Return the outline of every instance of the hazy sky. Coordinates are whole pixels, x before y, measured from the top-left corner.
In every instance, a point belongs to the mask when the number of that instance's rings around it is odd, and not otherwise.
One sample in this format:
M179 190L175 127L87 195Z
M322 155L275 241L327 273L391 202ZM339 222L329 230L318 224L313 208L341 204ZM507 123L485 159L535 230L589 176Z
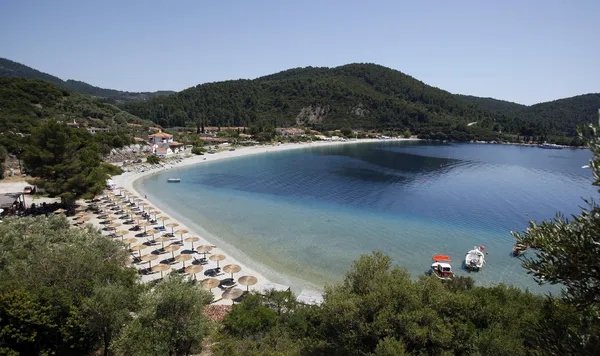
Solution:
M366 1L343 0L263 1L142 0L98 1L0 0L0 56L19 62L64 79L78 79L100 87L132 91L181 90L200 83L242 78L253 78L286 69L303 66L336 66L354 62L371 62L397 69L429 84L456 93L486 96L528 104L581 94L600 91L600 0L492 0Z

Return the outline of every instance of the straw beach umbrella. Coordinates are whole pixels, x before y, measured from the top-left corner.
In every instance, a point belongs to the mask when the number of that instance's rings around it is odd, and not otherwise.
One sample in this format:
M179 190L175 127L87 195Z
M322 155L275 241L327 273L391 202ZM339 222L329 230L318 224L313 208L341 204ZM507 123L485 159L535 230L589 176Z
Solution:
M220 284L220 281L218 279L214 278L207 278L203 280L202 280L201 284L203 289L210 290L211 290L216 287Z
M122 241L129 246L133 243L137 242L137 239L133 237L128 238L123 240Z
M121 237L125 236L130 232L126 230L118 230L120 231L116 231L114 234L115 237Z
M172 252L172 257L174 260L174 251L175 251L179 250L180 246L181 245L175 244L171 244L167 246L162 249L167 252Z
M252 276L243 276L238 279L238 283L241 285L245 285L247 287L247 291L249 290L249 286L254 285L258 282L258 279L256 277Z
M138 251L140 259L141 257L141 251L149 247L148 245L140 244L139 245L135 245L130 247L130 250L134 252L137 251Z
M235 303L235 300L243 295L243 291L241 289L237 288L231 288L222 293L222 297L223 299L227 299L232 300L232 303Z
M188 230L182 229L175 231L174 234L181 235L181 241L183 244L183 235L188 233Z
M183 268L185 272L194 276L194 279L196 279L196 274L202 271L203 270L203 266L199 265L191 265Z
M196 242L200 240L200 238L198 237L189 237L184 240L186 242L190 242L192 247L191 248L193 251L194 249L194 242Z
M146 232L147 235L151 235L152 236L152 240L154 240L154 235L158 233L160 233L160 231L155 229L151 229Z
M215 254L213 255L208 258L212 261L216 261L217 263L217 268L219 268L219 261L226 259L226 256L222 254Z
M204 258L206 258L206 254L212 250L212 246L208 245L201 245L196 248L196 250L197 252L202 253L204 254Z
M185 261L188 261L192 259L192 256L188 254L180 254L174 258L175 262L180 263L178 262L182 262L182 267L185 268Z
M164 250L164 242L170 241L170 237L164 235L155 239L155 241L160 242L161 242L161 246Z
M174 222L173 223L169 223L164 226L169 227L172 229L171 235L174 236L173 230L174 232L174 227L180 226L179 225L179 224Z
M151 261L153 261L159 258L159 256L154 254L147 254L140 257L140 260L144 262L148 262L149 264L149 268L151 268Z
M115 229L120 226L122 225L119 223L113 223L106 226L110 229Z
M146 221L143 221L137 225L141 226L139 227L144 227L144 234L148 233L147 232L147 228L148 226L152 226L152 224Z
M161 280L163 277L163 272L168 270L172 268L168 265L164 264L158 264L151 268L153 272L157 272L160 271L161 273Z
M228 273L231 273L231 278L233 281L233 274L238 272L241 271L241 267L238 265L234 264L230 264L223 267L223 270Z
M163 222L170 220L170 218L166 216L160 216L155 220L160 221L162 221L163 225L163 227L165 227L165 223Z

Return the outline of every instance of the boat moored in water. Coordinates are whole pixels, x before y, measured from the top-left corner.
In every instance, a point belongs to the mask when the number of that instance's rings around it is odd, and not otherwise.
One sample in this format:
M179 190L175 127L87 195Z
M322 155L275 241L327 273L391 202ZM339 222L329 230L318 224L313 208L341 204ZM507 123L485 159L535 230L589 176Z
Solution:
M169 183L178 183L182 180L179 178L168 178L167 181Z
M430 273L433 274L442 280L451 280L454 274L453 273L451 265L450 266L451 261L450 257L445 255L433 255L432 258L434 262L431 266L431 270Z
M544 143L538 146L541 148L548 149L562 149L563 147L559 145L555 144Z
M465 268L471 271L478 271L482 268L485 263L485 256L483 252L485 246L479 246L481 247L474 246L472 250L468 251L465 257Z

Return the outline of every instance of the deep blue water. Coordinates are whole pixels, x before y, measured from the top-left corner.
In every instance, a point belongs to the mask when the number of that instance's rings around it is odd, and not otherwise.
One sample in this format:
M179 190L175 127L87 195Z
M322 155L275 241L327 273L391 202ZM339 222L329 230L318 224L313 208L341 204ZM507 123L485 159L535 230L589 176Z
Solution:
M256 261L270 278L299 287L306 281L318 286L339 281L356 257L374 250L380 250L393 257L394 262L406 268L416 277L428 270L433 253L450 254L456 274L468 274L460 269L465 253L475 245L484 245L488 253L486 266L482 272L469 274L480 284L506 283L536 291L547 291L547 287L539 288L510 254L514 242L509 231L523 231L529 219L538 220L551 219L558 210L566 214L577 213L583 202L580 197L593 197L597 194L591 184L591 170L580 168L592 158L590 151L573 149L547 150L533 147L475 144L439 144L412 142L378 142L302 149L247 156L174 169L143 179L138 185L159 207L168 205L177 209L176 217L194 226L201 225L216 243L234 245L237 249L230 252L238 257L243 254ZM166 184L166 178L175 176L182 178L181 184ZM274 270L282 272L285 276L273 274Z

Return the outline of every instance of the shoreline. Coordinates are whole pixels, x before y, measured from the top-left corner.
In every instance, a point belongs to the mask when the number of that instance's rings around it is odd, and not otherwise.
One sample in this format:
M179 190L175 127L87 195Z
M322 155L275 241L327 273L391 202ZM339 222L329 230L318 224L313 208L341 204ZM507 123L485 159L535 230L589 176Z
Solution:
M187 229L192 236L198 236L202 240L196 244L208 244L222 243L221 246L217 244L216 250L228 256L224 264L235 263L242 267L241 275L250 274L255 276L259 279L259 283L253 287L258 288L267 283L283 283L291 287L296 294L303 288L322 290L323 286L318 286L304 280L282 273L263 263L249 257L233 245L224 240L210 234L204 226L193 222L186 224L184 220L188 220L178 214L174 208L165 204L160 204L135 183L174 168L181 168L203 163L258 154L316 147L382 142L378 139L361 139L350 141L318 142L308 143L291 143L276 145L265 145L237 148L233 151L223 151L215 153L183 158L181 161L158 168L150 169L140 172L126 172L120 175L112 177L117 186L122 187L141 198L162 211L164 215L171 217L170 222L177 222L180 229ZM387 139L382 141L418 141L418 139ZM195 229L189 225L196 225Z

